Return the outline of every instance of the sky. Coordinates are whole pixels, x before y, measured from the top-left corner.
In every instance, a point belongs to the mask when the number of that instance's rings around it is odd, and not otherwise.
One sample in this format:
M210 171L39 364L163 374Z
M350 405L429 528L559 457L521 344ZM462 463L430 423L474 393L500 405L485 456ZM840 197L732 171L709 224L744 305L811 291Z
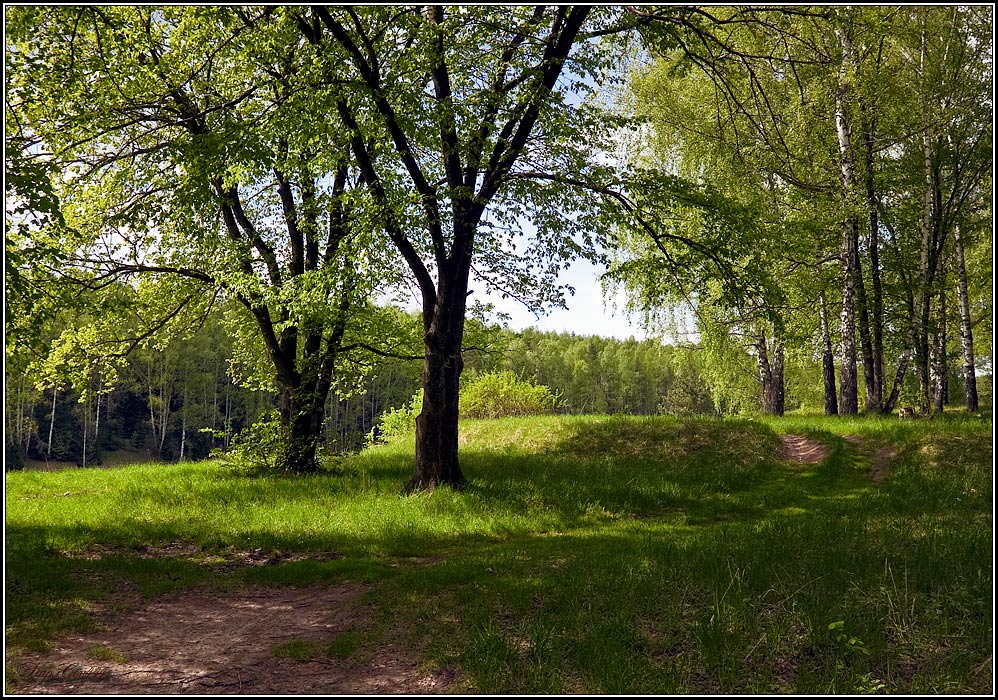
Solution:
M543 331L552 331L617 338L623 340L633 337L640 340L649 336L638 320L629 316L624 310L625 296L621 290L609 298L605 298L599 277L605 270L585 260L576 259L560 274L559 281L575 288L574 296L566 296L567 309L549 309L547 314L537 316L520 303L509 299L504 300L497 294L475 294L481 301L494 304L497 311L509 314L511 318L506 325L517 331L531 326Z
M604 295L599 277L606 270L583 259L575 259L561 272L558 282L575 288L575 295L565 297L567 309L549 308L543 313L536 314L515 300L502 298L498 292L487 293L483 285L472 282L473 299L481 303L494 305L495 312L485 320L491 323L501 323L516 331L531 327L544 331L571 333L582 336L600 336L626 340L632 337L639 340L651 337L636 318L630 317L624 310L626 298L621 290L607 299ZM386 302L400 304L410 311L419 311L420 303L414 288L410 297L408 293L398 296L385 297ZM498 314L508 314L509 320L502 320Z

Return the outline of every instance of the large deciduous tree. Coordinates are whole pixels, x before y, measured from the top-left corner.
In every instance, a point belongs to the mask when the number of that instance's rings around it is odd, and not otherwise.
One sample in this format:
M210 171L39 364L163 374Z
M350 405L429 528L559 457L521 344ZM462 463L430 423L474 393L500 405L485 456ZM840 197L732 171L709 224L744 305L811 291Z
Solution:
M11 8L7 14L7 102L8 145L16 140L22 160L44 173L61 215L15 240L14 250L28 255L43 240L53 252L26 262L51 266L51 284L85 289L103 306L108 288L121 281L141 277L142 306L129 309L142 320L131 338L94 338L90 350L120 355L160 332L177 333L204 315L209 304L229 296L243 305L267 351L286 440L277 464L288 471L314 471L324 405L346 340L351 308L362 304L369 290L363 275L378 255L360 256L362 228L354 223L356 177L350 171L348 141L317 117L317 97L311 93L307 46L292 23L283 22L270 8L145 7Z
M423 489L442 484L459 486L465 481L458 460L458 388L463 365L462 342L469 295L476 278L528 298L550 298L551 267L542 264L575 254L580 249L566 226L574 202L561 186L548 179L534 179L530 173L570 170L583 179L593 163L591 143L601 144L600 125L589 117L584 105L572 104L572 91L588 91L586 80L599 80L607 59L588 38L595 33L614 32L612 12L583 7L427 7L417 8L364 7L322 7L294 11L302 33L325 60L329 86L336 94L334 111L350 134L352 153L373 203L375 215L411 272L421 298L425 356L422 411L417 419L415 469L409 488ZM533 219L539 231L532 244L515 234L524 219Z

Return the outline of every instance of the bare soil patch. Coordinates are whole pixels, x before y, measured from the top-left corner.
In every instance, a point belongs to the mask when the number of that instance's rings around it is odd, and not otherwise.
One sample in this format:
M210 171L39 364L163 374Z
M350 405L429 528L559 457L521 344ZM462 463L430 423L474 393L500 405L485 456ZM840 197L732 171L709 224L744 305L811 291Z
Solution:
M254 588L222 593L202 590L168 595L104 620L104 629L62 638L50 652L23 654L14 661L15 675L8 679L16 693L49 694L426 694L447 692L456 685L457 675L453 668L430 672L420 669L416 652L405 640L404 630L392 630L374 648L358 649L344 659L324 652L304 661L277 654L275 649L290 642L304 642L323 648L343 633L364 627L372 612L359 598L367 588L356 583L329 587Z
M785 434L780 436L781 445L778 453L781 460L788 461L794 461L800 464L816 464L827 458L830 454L829 447L806 436L793 434Z

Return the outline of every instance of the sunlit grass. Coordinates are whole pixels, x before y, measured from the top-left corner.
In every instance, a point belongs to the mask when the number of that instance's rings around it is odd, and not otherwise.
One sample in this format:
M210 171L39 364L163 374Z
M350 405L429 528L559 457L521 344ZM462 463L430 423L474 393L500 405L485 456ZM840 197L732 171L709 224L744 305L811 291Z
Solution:
M990 689L992 550L991 420L950 415L936 421L900 421L891 418L734 420L552 416L464 423L462 427L462 465L469 482L466 490L402 496L411 468L412 436L369 449L338 464L339 472L308 477L256 476L214 462L7 475L7 635L16 648L41 648L61 631L93 624L88 601L114 599L124 582L149 595L201 585L300 584L361 580L375 585L369 597L379 614L354 639L325 641L330 655L348 655L360 640L388 630L387 620L406 620L431 665L456 665L481 693L740 693L983 692ZM802 433L829 446L829 458L813 466L778 461L780 432ZM271 566L238 566L239 553L259 549L276 556ZM891 454L884 481L869 478L874 455L883 448Z

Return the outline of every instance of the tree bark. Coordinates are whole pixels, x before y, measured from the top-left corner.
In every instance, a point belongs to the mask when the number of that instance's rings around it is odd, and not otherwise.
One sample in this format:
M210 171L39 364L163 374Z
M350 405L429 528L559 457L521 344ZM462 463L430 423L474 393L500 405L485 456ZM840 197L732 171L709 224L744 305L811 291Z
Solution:
M880 407L880 398L876 383L874 352L870 330L870 317L858 246L854 243L853 247L855 258L853 265L859 321L859 331L866 396L865 403L867 412L878 412ZM857 240L858 238L858 224L857 226Z
M770 362L766 335L761 333L756 343L757 353L757 359L762 387L763 405L765 414L780 416L784 414L784 401L785 391L783 365L784 367L784 351L782 343L774 340L773 347L773 358Z
M840 330L840 393L839 412L845 415L855 415L858 411L857 362L856 335L856 296L858 221L856 215L848 215L843 224L841 257L843 269L842 304ZM843 51L843 59L839 82L835 95L835 121L840 160L840 176L843 202L847 207L852 198L855 179L850 127L847 113L846 96L851 87L848 79L852 61L852 47L849 27L836 29Z
M822 340L822 360L824 395L824 407L826 415L838 415L838 409L835 374L834 354L828 319L824 291L819 294L819 312Z
M444 484L461 489L465 483L458 457L459 383L463 365L462 348L468 284L474 231L470 226L461 227L458 223L455 238L468 241L456 259L449 260L440 270L432 308L424 308L424 341L423 398L422 409L416 421L416 453L413 477L406 488L410 491L429 489Z
M869 212L869 247L871 283L873 296L871 312L873 368L873 379L872 390L868 385L868 411L872 405L877 411L883 410L883 395L885 384L884 351L883 343L884 315L883 294L879 254L880 241L879 232L879 214L874 171L875 158L873 126L868 124L864 131L864 139L866 154L866 182L867 204Z
M958 296L958 308L960 319L960 339L963 364L962 369L966 399L966 407L969 412L975 412L979 409L972 327L963 241L958 224L954 228L954 246L958 280L957 288Z
M321 431L324 414L322 408L325 398L317 399L315 387L281 387L279 399L279 413L284 433L280 451L276 458L276 468L290 473L314 473L320 470L317 452L321 439Z
M853 216L843 227L843 249L844 267L842 297L842 306L840 322L840 391L839 412L843 415L855 415L858 411L857 353L856 340L855 291L855 272L850 261L855 259L855 229L856 221Z
M932 404L934 412L942 413L947 402L947 383L948 365L946 353L946 337L947 315L945 292L945 278L941 273L939 281L939 291L936 317L932 336L931 361Z
M54 435L54 427L56 415L57 386L53 386L53 399L49 431L48 438L47 451L46 453L48 458L51 458L52 450L52 443Z

